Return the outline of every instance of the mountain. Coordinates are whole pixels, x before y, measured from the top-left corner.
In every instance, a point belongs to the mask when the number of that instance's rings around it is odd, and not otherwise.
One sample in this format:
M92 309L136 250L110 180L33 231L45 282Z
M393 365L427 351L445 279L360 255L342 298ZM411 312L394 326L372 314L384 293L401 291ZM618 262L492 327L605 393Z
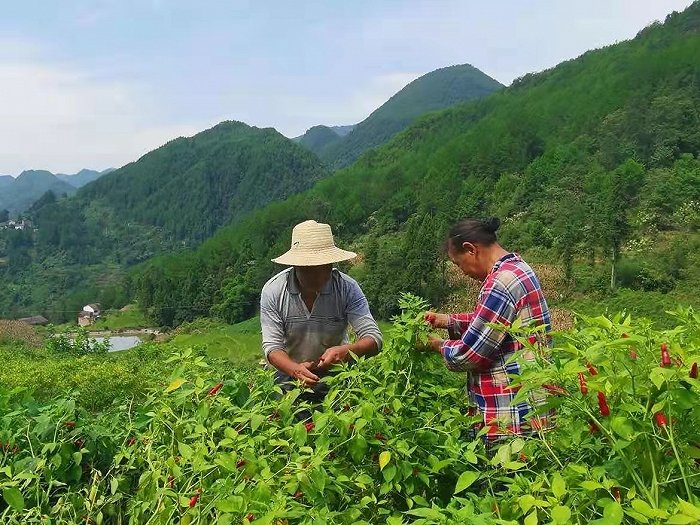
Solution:
M75 174L57 174L56 176L60 179L76 188L80 188L96 180L102 176L115 170L114 168L110 168L102 171L83 169Z
M336 129L320 126L312 127L299 141L319 156L326 164L336 170L349 165L364 152L384 143L398 132L405 128L419 116L487 95L502 88L501 84L470 65L465 64L442 68L431 72L411 82L388 100L363 121L344 134ZM344 133L349 127L340 127Z
M322 125L318 125L311 128L303 135L294 139L299 143L311 151L320 156L321 153L332 144L343 141L343 137L330 127Z
M100 302L105 307L122 306L126 291L122 278L129 266L162 253L180 252L187 247L195 246L225 224L234 224L259 207L307 189L329 174L315 155L272 129L260 129L238 122L224 122L189 138L178 138L147 154L136 161L105 175L81 188L71 198L58 200L52 193L45 194L28 212L38 231L31 234L0 231L0 257L5 265L0 267L0 317L23 317L25 312L39 311L55 321L65 321L85 303Z
M19 213L26 210L46 192L51 191L57 195L70 195L76 192L76 188L58 178L50 172L43 170L28 170L21 173L16 179L8 180L7 176L1 177L0 188L2 192L0 196L0 209L6 209L13 213Z
M363 254L349 272L360 281L374 311L382 318L394 314L399 291L420 293L438 306L451 291L438 250L448 224L462 216L501 216L500 242L510 249L531 255L565 276L556 295L548 298L553 304L570 296L588 298L597 310L613 303L615 311L663 313L681 303L700 305L700 131L700 2L683 12L669 15L664 24L653 24L628 41L590 52L542 72L523 76L501 92L421 118L386 144L365 154L351 166L316 184L312 189L258 211L234 227L224 228L195 251L158 258L134 269L129 279L131 292L157 323L176 324L205 312L233 322L254 315L260 286L278 269L269 259L288 248L291 228L296 223L311 218L332 224L339 244ZM196 314L183 305L199 305ZM620 291L606 292L612 285Z
M353 130L356 126L357 125L353 124L352 125L330 126L330 129L340 136L343 137L345 136Z
M80 190L77 197L80 202L97 204L112 211L116 219L159 228L175 239L198 242L208 237L220 226L241 218L247 213L272 201L286 198L292 194L310 188L313 183L329 174L314 156L273 129L252 127L240 122L225 122L189 138L178 138L144 156L137 161L110 173Z

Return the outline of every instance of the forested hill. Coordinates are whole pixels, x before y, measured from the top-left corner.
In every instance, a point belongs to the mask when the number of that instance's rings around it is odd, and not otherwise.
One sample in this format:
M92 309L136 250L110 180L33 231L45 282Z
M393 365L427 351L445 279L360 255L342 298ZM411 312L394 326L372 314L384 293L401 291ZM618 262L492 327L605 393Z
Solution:
M272 129L260 129L238 122L225 122L189 138L178 138L147 154L137 161L109 173L83 187L70 199L57 199L58 193L48 193L32 206L31 214L37 233L0 231L0 317L20 317L42 312L52 320L61 321L71 317L86 302L101 302L108 306L119 302L124 293L119 279L125 268L159 254L177 251L200 243L224 224L232 224L257 208L307 189L329 173L315 155Z
M351 271L360 280L377 314L391 314L399 290L417 291L437 303L444 295L436 246L447 224L458 217L496 215L505 219L500 236L507 247L537 255L564 268L574 288L590 294L601 293L609 286L613 253L619 270L615 286L654 294L654 301L670 296L694 300L700 287L698 232L700 218L700 4L695 3L684 12L671 14L664 23L647 27L632 40L587 53L547 71L523 77L501 92L421 119L384 146L369 152L350 167L317 184L312 190L262 209L234 228L225 228L193 254L155 259L132 274L131 291L159 323L173 324L207 312L234 321L253 314L260 286L276 269L268 259L288 248L290 228L308 217L331 223L342 243L358 250L364 257ZM643 307L652 301L637 301Z
M238 122L225 122L189 138L179 138L149 153L137 161L107 175L80 190L77 197L81 202L98 204L110 209L116 219L160 228L177 239L191 241L200 241L208 237L220 226L242 217L247 213L270 202L307 189L327 174L315 157L271 128L261 129Z
M0 176L0 212L5 209L14 214L22 212L28 208L47 191L51 191L58 195L69 195L75 193L76 187L60 179L50 172L43 170L26 170L16 178L5 176Z
M394 135L422 115L487 95L503 87L500 83L469 64L463 64L437 69L411 82L345 135L339 130L325 126L316 126L308 130L306 134L300 138L300 142L316 154L329 166L336 169L348 166L364 152L386 142Z

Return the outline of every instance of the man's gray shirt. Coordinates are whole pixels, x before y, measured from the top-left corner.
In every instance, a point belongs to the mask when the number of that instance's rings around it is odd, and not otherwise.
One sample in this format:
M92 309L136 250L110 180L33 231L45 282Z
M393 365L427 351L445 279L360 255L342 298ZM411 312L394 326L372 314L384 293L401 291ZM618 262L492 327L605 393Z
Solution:
M328 348L348 342L347 329L350 325L358 338L371 337L376 341L379 350L382 345L382 336L376 322L370 312L368 303L361 289L355 280L334 268L331 277L317 297L310 313L303 300L294 273L294 268L288 268L275 276L266 283L262 289L260 310L263 339L263 348L266 358L272 350L284 350L294 362L317 361Z

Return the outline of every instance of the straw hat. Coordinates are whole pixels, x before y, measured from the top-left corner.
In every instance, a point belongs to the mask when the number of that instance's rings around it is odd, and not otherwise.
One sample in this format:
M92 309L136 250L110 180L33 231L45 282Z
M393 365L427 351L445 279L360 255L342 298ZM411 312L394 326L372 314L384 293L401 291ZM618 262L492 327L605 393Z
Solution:
M296 225L293 229L292 236L291 249L282 255L272 260L277 263L292 266L320 266L352 259L356 257L355 253L341 249L335 246L331 227L327 224L319 223L313 220L309 220Z

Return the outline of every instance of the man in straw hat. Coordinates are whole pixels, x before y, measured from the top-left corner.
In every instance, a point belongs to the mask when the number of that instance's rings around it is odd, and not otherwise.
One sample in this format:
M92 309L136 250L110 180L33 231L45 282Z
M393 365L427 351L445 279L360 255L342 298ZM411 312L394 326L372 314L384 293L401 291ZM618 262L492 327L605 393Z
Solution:
M313 391L303 394L301 398L313 402L320 402L327 393L327 385L320 381L333 365L346 361L352 353L359 356L375 355L382 347L382 335L369 309L368 303L357 282L347 275L333 268L332 264L354 258L356 254L336 247L330 226L310 220L295 226L292 233L291 249L272 261L292 267L277 274L264 285L261 295L261 321L263 336L263 348L267 361L277 369L276 380L285 392L294 387L293 381L298 380ZM358 337L354 343L349 343L347 332L349 324Z

